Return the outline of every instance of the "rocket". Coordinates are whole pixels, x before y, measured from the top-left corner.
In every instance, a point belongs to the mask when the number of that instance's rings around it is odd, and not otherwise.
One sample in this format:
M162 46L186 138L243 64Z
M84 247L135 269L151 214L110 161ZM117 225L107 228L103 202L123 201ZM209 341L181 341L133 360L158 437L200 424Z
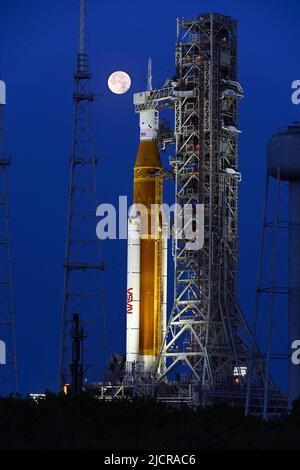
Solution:
M154 372L166 331L167 289L167 228L163 223L161 211L158 209L163 202L163 184L161 175L162 165L157 144L158 113L156 109L140 110L140 140L134 170L134 213L129 215L128 223L127 306L126 316L127 320L126 353L127 370L132 370L132 364L136 365L140 371L149 372Z

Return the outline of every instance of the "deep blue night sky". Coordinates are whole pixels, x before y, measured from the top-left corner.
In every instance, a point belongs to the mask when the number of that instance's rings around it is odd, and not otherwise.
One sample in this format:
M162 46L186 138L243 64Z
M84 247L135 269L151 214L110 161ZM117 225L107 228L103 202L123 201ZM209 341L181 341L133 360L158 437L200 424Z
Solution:
M93 74L93 90L105 95L95 103L95 132L98 155L103 157L98 168L98 188L101 201L115 203L120 195L132 196L132 169L138 144L138 120L133 111L132 92L145 89L147 58L153 56L154 86L160 86L173 74L176 16L191 17L200 13L214 11L232 16L240 20L239 37L239 78L246 95L240 106L240 168L243 178L240 188L239 210L240 248L239 288L241 305L247 317L251 318L254 300L258 245L264 186L267 139L280 127L300 118L300 108L291 103L291 82L300 78L299 61L299 36L300 2L295 0L211 0L127 1L88 0L88 46ZM7 84L7 102L5 118L7 146L14 158L10 173L10 195L17 329L17 345L22 392L40 392L46 388L55 390L58 369L59 333L63 275L62 262L64 255L69 153L71 144L73 73L75 66L77 40L78 0L0 0L0 74ZM125 326L126 240L103 242L104 260L108 266L105 275L105 300L111 352L124 351ZM132 87L129 93L119 96L110 93L106 84L109 74L116 70L124 70L132 76Z

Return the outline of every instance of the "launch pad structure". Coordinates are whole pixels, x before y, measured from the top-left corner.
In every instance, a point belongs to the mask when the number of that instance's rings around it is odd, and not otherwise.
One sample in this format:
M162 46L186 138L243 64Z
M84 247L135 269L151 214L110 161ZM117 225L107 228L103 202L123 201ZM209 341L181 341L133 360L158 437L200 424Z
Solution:
M123 382L90 386L90 390L101 398L111 399L138 396L153 396L156 400L169 403L186 403L191 406L207 406L221 401L237 406L246 406L249 413L260 415L266 410L268 415L279 415L287 409L286 398L266 371L263 358L239 307L237 297L238 223L238 185L241 179L238 169L238 104L245 94L238 81L237 36L237 22L230 17L214 13L201 15L191 20L177 18L177 38L175 58L176 71L173 80L167 80L163 88L134 94L135 111L139 113L152 109L161 110L166 103L174 109L175 122L173 139L167 138L163 144L175 144L175 154L169 161L175 183L175 201L182 211L187 203L195 209L189 223L196 226L196 204L204 204L204 244L202 249L190 249L186 239L173 226L172 245L175 277L174 284L174 301L156 364L156 372L149 378L135 376L133 383ZM267 404L264 400L266 386L268 390ZM252 359L250 375L249 370L250 355Z

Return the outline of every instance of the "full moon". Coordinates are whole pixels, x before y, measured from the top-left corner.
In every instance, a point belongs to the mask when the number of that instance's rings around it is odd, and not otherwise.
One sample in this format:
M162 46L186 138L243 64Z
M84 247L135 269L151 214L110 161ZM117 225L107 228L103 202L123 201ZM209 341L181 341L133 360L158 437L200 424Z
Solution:
M109 76L108 81L108 86L111 91L116 94L123 94L127 92L130 88L131 84L131 79L129 75L125 72L121 71L116 71Z

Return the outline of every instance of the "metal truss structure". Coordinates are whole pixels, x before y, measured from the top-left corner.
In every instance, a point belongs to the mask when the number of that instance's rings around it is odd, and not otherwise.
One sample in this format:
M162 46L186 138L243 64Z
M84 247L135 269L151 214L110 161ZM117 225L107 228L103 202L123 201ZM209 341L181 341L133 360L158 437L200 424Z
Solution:
M269 375L271 369L278 369L278 361L283 362L288 370L289 364L289 355L286 351L284 333L283 315L288 309L290 295L298 290L289 286L289 280L287 266L287 261L292 256L296 259L294 251L289 255L289 228L297 227L297 223L290 223L286 215L289 189L288 179L282 178L281 167L276 168L276 174L270 173L269 164L266 179L263 219L261 231L260 250L256 291L256 299L254 323L254 329L256 336L260 336L260 345L265 351L265 377ZM264 394L263 417L268 418L269 402L272 397L272 388L270 392L270 381L264 380ZM252 380L249 380L247 394L246 413L251 401L253 390ZM249 376L252 376L252 370L255 366L255 353L251 352ZM296 177L292 183L297 182ZM291 138L295 137L291 133ZM287 404L291 407L291 403Z
M204 14L191 21L178 19L176 57L175 141L176 149L175 157L169 160L175 174L175 200L181 213L188 204L194 208L192 217L188 223L197 228L201 224L195 208L201 203L204 207L204 244L202 249L191 249L189 241L185 236L186 227L181 228L173 227L173 252L175 267L175 282L174 305L169 320L165 339L160 358L165 364L165 372L157 379L170 378L174 369L178 371L177 380L192 384L199 397L199 403L205 404L220 400L245 405L250 352L256 350L256 368L252 378L255 383L256 392L249 407L255 415L261 412L263 399L264 365L247 324L237 303L238 217L238 184L241 178L238 168L238 103L244 94L237 77L237 22L230 17L217 14ZM271 391L270 412L277 413L285 404L278 389L268 376L269 387ZM193 96L183 95L191 91Z
M178 369L179 382L184 375L189 384L194 384L201 403L212 403L217 400L245 404L250 351L257 350L256 371L252 377L256 385L257 392L250 406L253 412L259 413L262 405L263 375L263 362L237 302L238 218L238 184L241 178L238 168L238 103L244 94L237 76L237 22L230 17L217 14L204 14L191 21L177 19L176 76L177 92L193 91L193 97L177 96L175 103L175 136L176 154L170 161L175 177L175 199L181 212L187 204L194 206L194 214L189 223L197 228L201 222L197 217L196 205L204 205L204 245L202 249L190 249L190 245L185 237L185 227L179 231L175 226L173 237L173 251L175 267L175 285L174 302L160 359L166 363L165 372L158 380L171 376L173 370ZM276 399L271 408L276 414L282 405L281 395L272 380L267 378Z
M161 357L168 362L165 375L178 365L185 363L191 375L191 380L204 387L223 386L239 387L243 379L242 371L247 367L248 347L238 332L239 328L247 328L236 304L237 276L237 216L238 184L240 177L238 170L238 113L237 106L239 99L243 97L243 91L237 80L237 39L236 22L229 17L209 13L191 21L178 20L177 30L178 34L176 53L176 80L180 90L193 90L193 96L175 99L175 121L176 155L170 162L174 169L176 201L183 211L185 205L190 204L196 209L197 204L204 204L204 247L200 250L190 249L183 233L174 233L175 289L174 307L169 322L167 335ZM190 220L196 225L200 220Z
M79 49L77 57L77 69L74 75L75 91L73 96L74 104L74 123L72 149L70 161L70 179L67 224L66 253L64 265L64 283L60 353L60 390L70 379L70 368L72 361L72 339L70 333L73 315L79 314L82 325L87 334L87 339L84 346L84 359L86 366L85 377L92 381L98 380L101 373L101 355L107 350L106 342L105 321L103 301L102 274L104 266L100 256L99 243L95 233L97 200L96 187L96 171L97 159L94 152L91 107L94 100L94 96L90 89L91 74L89 70L88 56L85 50L85 2L80 0L80 30Z
M11 163L10 158L6 153L4 135L3 112L4 105L0 99L0 198L0 340L5 343L6 355L6 364L0 364L0 393L5 395L19 392L19 377L17 364L16 345L15 318L13 289L12 276L12 262L10 234L7 177L7 171ZM2 81L3 88L5 86Z

